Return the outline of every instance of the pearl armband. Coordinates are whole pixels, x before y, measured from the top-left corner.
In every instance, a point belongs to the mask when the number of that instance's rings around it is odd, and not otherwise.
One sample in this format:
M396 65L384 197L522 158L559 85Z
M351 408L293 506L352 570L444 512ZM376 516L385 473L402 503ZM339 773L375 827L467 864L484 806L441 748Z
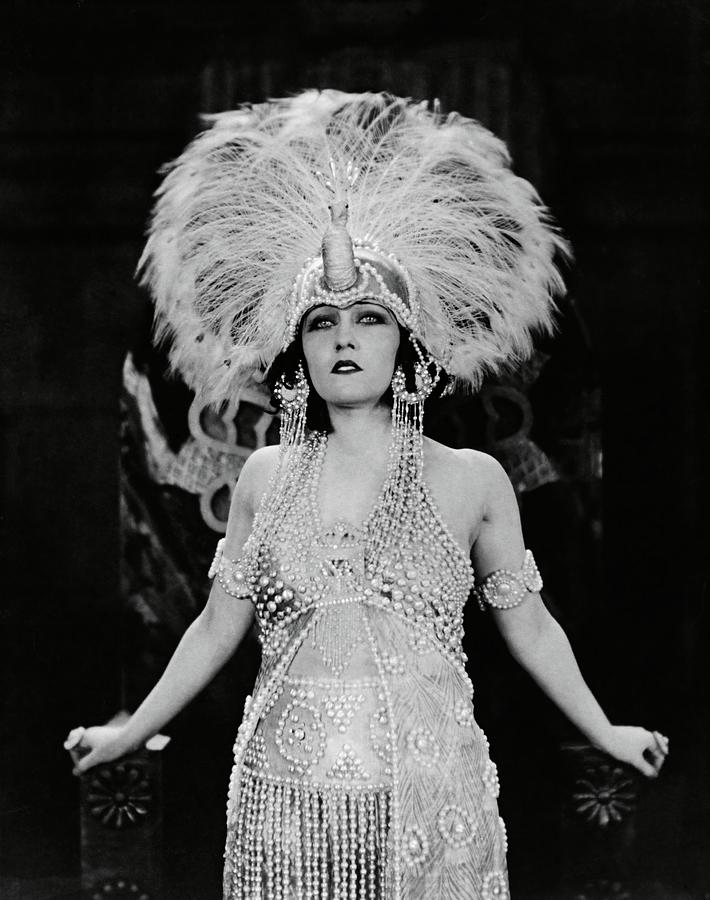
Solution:
M482 610L486 610L486 605L499 609L511 609L521 604L527 597L529 593L539 592L543 585L542 579L531 551L526 549L524 560L521 569L516 572L504 569L496 570L485 577L481 583L475 589L474 593Z
M238 599L244 599L251 596L252 590L248 584L243 571L240 561L231 561L224 556L223 552L225 539L221 538L218 542L213 560L208 573L208 578L216 578L219 584L228 595Z

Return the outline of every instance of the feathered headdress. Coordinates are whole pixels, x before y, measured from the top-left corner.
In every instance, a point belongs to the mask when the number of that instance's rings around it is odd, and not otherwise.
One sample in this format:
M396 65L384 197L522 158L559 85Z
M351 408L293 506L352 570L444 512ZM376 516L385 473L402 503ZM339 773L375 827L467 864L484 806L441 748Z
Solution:
M158 193L149 238L138 267L156 302L156 334L171 339L171 360L190 386L215 402L233 396L250 378L263 372L295 337L301 317L316 304L329 303L342 307L366 296L385 304L458 383L478 386L482 375L530 352L532 331L550 329L555 295L564 289L553 258L568 251L531 184L511 173L506 146L479 123L454 113L445 117L427 105L379 93L350 94L328 89L249 106L207 118L210 125L168 169Z

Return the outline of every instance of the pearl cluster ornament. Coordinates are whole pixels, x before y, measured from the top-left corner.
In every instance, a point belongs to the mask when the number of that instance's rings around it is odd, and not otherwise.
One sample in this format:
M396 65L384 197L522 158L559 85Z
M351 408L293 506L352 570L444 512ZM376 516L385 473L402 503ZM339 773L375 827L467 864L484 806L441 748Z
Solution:
M432 766L439 760L440 754L440 749L432 732L426 728L417 728L408 732L406 740L406 745L412 756L421 766L428 768Z
M395 654L383 655L383 665L385 672L390 675L404 675L406 670L405 662L402 656Z
M482 896L483 900L509 900L510 896L506 877L503 871L494 871L487 874L484 879L482 891Z
M414 867L424 863L429 853L429 843L423 829L417 826L411 826L405 834L403 842L405 861L409 867Z
M354 780L361 781L371 778L364 767L361 759L356 755L354 751L349 745L345 744L332 767L328 773L329 777L341 780L346 780L350 781Z
M444 806L438 815L437 826L440 834L445 843L456 849L460 849L470 844L475 836L475 828L470 816L460 804L451 803Z
M350 725L355 714L365 701L365 695L361 693L357 695L351 694L327 695L322 702L325 709L325 714L337 728L340 733L345 733Z
M245 751L244 760L245 766L255 771L268 771L270 768L270 763L268 759L266 744L263 734L257 731L252 738Z
M469 728L473 726L474 722L473 708L470 702L462 698L457 698L454 708L454 718L459 725Z
M275 736L276 745L284 758L290 762L289 770L299 774L310 774L312 765L324 755L326 743L326 733L318 707L312 701L312 692L292 688L291 694L297 697L285 706L279 719L279 726Z
M526 549L524 560L520 570L516 572L505 569L496 570L485 577L475 590L480 609L485 610L486 604L498 609L510 609L519 605L528 597L530 593L539 592L543 586L542 579L531 551Z

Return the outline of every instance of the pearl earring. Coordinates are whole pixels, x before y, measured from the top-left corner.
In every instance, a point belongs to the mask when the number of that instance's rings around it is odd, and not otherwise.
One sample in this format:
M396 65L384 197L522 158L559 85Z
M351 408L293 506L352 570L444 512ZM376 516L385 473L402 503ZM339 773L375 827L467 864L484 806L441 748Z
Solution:
M300 362L291 383L288 381L285 375L281 375L274 388L274 394L278 401L281 410L280 441L283 446L288 445L292 446L303 441L305 432L307 404L310 388L302 364Z

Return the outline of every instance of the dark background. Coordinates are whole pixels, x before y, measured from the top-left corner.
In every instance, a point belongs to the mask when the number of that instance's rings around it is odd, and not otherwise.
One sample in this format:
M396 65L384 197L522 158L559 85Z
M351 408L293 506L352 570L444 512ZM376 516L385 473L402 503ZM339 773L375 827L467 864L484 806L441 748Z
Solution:
M60 744L69 726L106 719L120 703L118 552L118 402L124 353L146 333L148 307L132 278L160 163L177 155L198 126L196 114L315 86L352 90L385 89L413 97L441 96L444 107L476 116L510 141L519 173L535 181L573 243L577 259L569 284L595 350L603 398L604 583L592 612L592 625L574 640L584 671L613 720L644 723L670 733L672 751L663 780L654 785L657 834L647 867L695 897L710 889L708 812L710 736L707 652L708 490L707 276L708 240L707 165L710 3L649 0L454 3L449 0L295 0L288 2L46 2L4 4L0 67L0 413L2 425L2 607L1 873L39 878L68 872L76 861L75 786ZM213 806L220 791L186 769L181 777L200 805ZM211 847L192 866L211 884L221 847ZM530 863L511 854L511 873L522 899ZM218 799L218 823L204 832L219 842L223 799ZM228 746L215 769L226 766Z

